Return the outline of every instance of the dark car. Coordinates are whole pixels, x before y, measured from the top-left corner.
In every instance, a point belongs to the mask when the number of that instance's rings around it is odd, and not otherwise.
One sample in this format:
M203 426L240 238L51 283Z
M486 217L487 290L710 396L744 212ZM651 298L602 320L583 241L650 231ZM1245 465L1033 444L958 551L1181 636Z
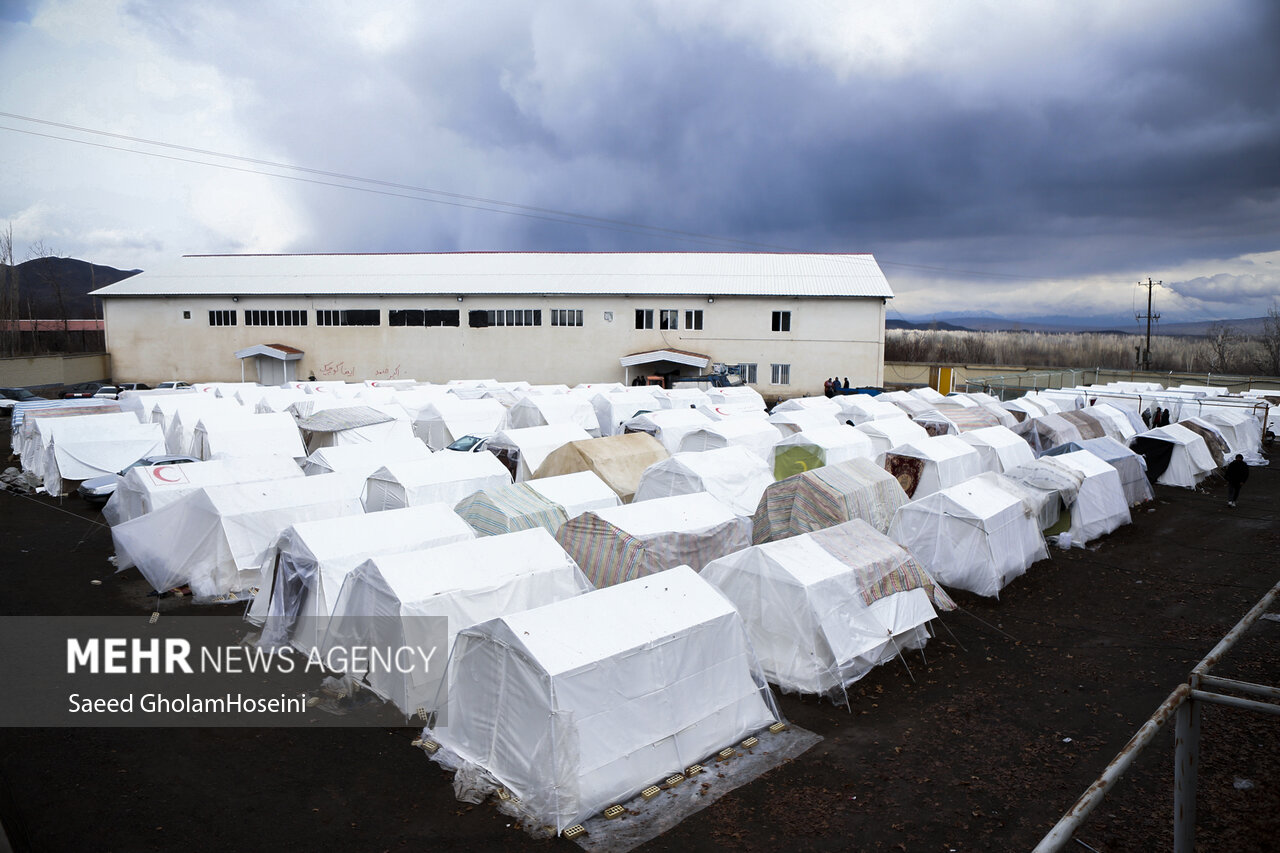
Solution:
M73 399L92 398L101 389L106 386L106 383L94 381L81 383L71 386L60 395L64 399Z
M131 468L147 466L177 465L201 461L194 457L182 455L156 455L139 459L116 474L110 474L84 480L78 488L76 494L88 503L98 505L106 503L114 493L121 477Z
M14 402L25 402L36 400L47 399L34 394L25 388L0 387L0 407L11 409Z

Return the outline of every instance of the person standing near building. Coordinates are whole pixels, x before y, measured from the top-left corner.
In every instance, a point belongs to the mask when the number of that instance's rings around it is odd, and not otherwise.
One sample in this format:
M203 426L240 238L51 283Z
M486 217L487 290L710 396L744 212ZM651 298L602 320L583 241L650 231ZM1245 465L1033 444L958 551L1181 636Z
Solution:
M1225 466L1224 474L1228 487L1228 506L1235 507L1243 485L1247 481L1249 474L1248 465L1244 462L1242 454L1236 454L1235 459Z

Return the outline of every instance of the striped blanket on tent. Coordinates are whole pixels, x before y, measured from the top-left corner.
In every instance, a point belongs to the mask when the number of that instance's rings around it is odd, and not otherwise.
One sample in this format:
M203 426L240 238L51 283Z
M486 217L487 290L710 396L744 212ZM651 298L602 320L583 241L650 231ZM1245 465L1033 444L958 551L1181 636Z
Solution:
M993 426L1001 425L1001 419L991 412L980 406L967 407L944 404L938 404L937 409L943 416L955 426L957 431L962 433L977 429Z
M752 542L758 544L827 528L857 518L862 519L881 532L886 532L896 510L907 501L907 496L894 477L867 459L857 458L846 462L815 469L776 482L767 488L753 517Z
M568 519L564 508L544 497L523 482L497 488L483 489L465 498L455 506L455 512L480 536L497 535L540 527L554 535Z
M955 603L935 581L919 561L906 550L870 526L858 524L818 531L808 535L827 551L836 556L846 565L851 567L861 598L867 605L894 594L920 588L925 590L934 606L939 611L956 609Z

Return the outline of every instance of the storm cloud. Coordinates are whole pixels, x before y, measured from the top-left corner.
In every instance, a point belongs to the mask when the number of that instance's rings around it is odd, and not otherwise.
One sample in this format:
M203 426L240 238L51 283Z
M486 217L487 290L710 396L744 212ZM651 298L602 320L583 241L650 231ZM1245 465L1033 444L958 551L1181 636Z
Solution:
M1280 275L1269 259L1280 247L1280 12L1267 0L1002 3L986 0L956 3L579 2L459 4L384 3L232 4L43 0L0 18L0 109L7 113L387 182L354 191L349 180L164 149L6 118L0 143L18 175L0 190L0 215L14 223L15 239L39 240L90 260L129 268L156 266L179 254L212 251L689 250L747 249L873 252L891 279L898 313L983 310L1016 315L1128 313L1138 278L1162 279L1166 319L1258 316L1280 295ZM148 151L148 156L89 146L86 141Z

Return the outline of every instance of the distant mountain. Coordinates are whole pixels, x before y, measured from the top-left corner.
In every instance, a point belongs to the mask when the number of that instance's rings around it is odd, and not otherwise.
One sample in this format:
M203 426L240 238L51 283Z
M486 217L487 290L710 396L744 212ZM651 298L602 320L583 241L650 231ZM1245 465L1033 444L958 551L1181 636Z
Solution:
M93 319L101 316L101 309L87 293L93 290L138 274L141 270L124 271L71 258L48 257L29 260L12 267L0 263L0 281L5 281L10 273L18 278L19 312L20 319L62 319L64 308L66 319ZM59 304L59 290L61 294L61 308Z
M1145 324L1136 322L1132 318L1109 315L1076 316L1068 315L1039 316L1023 320L1001 317L985 311L974 314L951 313L886 322L886 328L914 328L965 329L983 331L1078 332L1110 332L1122 334L1145 334ZM1266 318L1242 318L1225 320L1170 323L1153 323L1152 334L1204 336L1214 324L1231 327L1238 334L1261 334Z

